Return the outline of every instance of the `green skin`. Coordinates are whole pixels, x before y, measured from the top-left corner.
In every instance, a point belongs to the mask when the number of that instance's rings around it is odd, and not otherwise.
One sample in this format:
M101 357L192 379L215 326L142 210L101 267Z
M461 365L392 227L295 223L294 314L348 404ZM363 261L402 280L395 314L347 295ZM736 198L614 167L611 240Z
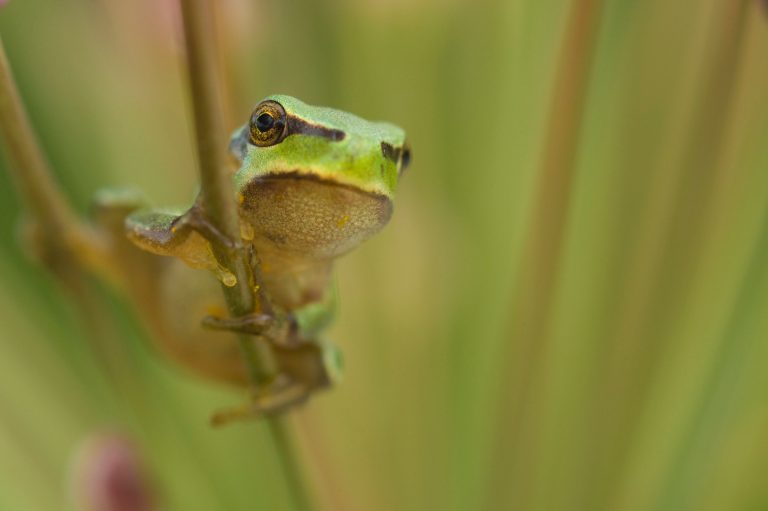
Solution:
M115 260L134 260L130 268L142 268L141 275L123 265L117 280L138 302L161 350L183 365L206 377L239 385L249 384L235 339L218 331L203 329L195 318L217 316L208 322L217 328L256 332L273 342L281 370L288 378L293 398L272 395L258 406L264 411L307 396L310 391L329 385L338 373L338 351L319 337L332 318L334 306L332 271L333 261L377 232L388 222L398 181L410 158L403 130L391 124L367 121L346 112L307 105L289 96L273 95L258 104L249 122L233 134L230 149L241 165L233 177L233 192L239 205L243 242L258 254L264 289L277 312L269 326L255 326L245 318L227 318L222 294L216 281L209 273L192 271L189 267L210 269L225 285L234 285L234 276L215 259L212 242L222 241L201 217L195 204L186 212L137 209L135 196L108 196L99 201L99 218ZM137 252L115 232L123 218L129 240L146 252ZM260 119L276 123L263 133ZM151 254L176 257L160 259ZM258 116L266 111L271 119Z

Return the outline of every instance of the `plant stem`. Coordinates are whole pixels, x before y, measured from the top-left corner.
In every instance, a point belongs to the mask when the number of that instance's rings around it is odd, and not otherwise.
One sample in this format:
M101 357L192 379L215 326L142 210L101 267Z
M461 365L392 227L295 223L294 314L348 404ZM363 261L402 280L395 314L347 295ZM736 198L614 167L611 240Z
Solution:
M223 104L217 70L211 6L207 0L181 0L189 78L192 97L199 170L201 182L201 205L209 220L226 236L236 244L236 249L230 253L220 250L216 254L235 276L238 282L232 287L223 286L230 312L235 316L240 316L253 312L256 304L253 288L254 276L242 246L237 211L232 190L231 173L228 167L228 158L223 119ZM277 375L277 367L270 348L264 339L241 335L238 337L245 361L254 384L259 385L271 381ZM267 301L262 299L260 305Z
M107 313L102 306L103 302L94 289L88 275L90 268L83 264L83 258L80 252L86 248L82 245L90 235L87 227L82 224L57 184L50 167L44 155L22 102L5 51L4 44L0 38L0 134L8 152L9 161L8 170L24 206L28 211L28 225L32 250L41 263L54 274L58 282L71 296L87 333L86 338L99 361L104 366L104 372L115 388L124 397L129 396L131 388L122 384L129 379L124 375L125 358L116 339Z
M5 52L4 45L0 39L0 132L7 148L10 160L9 171L17 187L25 205L29 210L37 228L45 228L45 239L48 249L66 254L66 236L78 229L78 223L75 215L55 183L52 173L40 147L20 98ZM60 263L58 268L64 268Z
M538 445L536 421L538 401L535 395L537 391L535 376L546 358L551 315L557 289L573 181L595 46L603 8L603 0L571 1L558 59L534 192L534 200L524 244L518 279L511 300L512 310L507 351L501 359L517 361L507 371L501 388L508 389L503 396L502 411L505 444L500 447L509 458L501 456L497 459L514 459L512 477L507 469L495 468L499 477L492 480L492 495L495 503L500 502L499 489L515 496L515 501L522 508L534 508L529 501L535 499L538 488L534 487L539 466L532 466L531 461L536 459L532 452ZM511 479L514 483L510 486L502 477Z
M278 452L283 471L286 475L287 485L290 490L294 505L297 510L306 511L313 509L313 506L309 496L309 491L304 480L302 479L303 469L298 463L299 457L295 440L291 433L291 429L288 423L290 418L286 416L279 416L271 418L268 422L268 426Z
M270 308L268 297L255 279L254 271L242 246L238 216L232 186L224 135L223 104L213 31L213 12L209 0L181 0L189 78L193 105L201 188L201 206L208 218L219 230L236 244L236 250L229 252L220 249L217 254L238 280L231 288L223 286L230 312L235 317L253 312L257 304L263 311ZM307 488L302 479L302 472L297 454L284 417L268 418L268 426L274 440L292 497L298 510L307 510L312 508ZM277 375L277 365L270 346L265 339L240 334L238 338L254 385L260 385L272 381ZM258 303L254 291L255 287L258 291Z

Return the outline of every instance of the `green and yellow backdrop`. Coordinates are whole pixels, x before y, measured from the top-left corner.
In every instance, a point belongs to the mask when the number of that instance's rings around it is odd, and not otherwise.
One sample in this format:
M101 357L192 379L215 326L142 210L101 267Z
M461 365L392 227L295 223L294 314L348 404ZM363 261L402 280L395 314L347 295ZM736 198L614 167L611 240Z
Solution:
M224 0L214 3L230 128L244 122L257 100L276 91L405 127L414 155L388 228L339 264L340 316L330 333L346 353L345 382L296 413L301 463L315 489L318 510L768 510L768 4L755 0L290 0ZM212 430L207 424L210 410L241 401L242 395L197 379L154 354L125 299L102 285L104 345L95 347L73 301L18 244L22 209L3 160L0 175L0 510L87 509L76 489L84 446L105 435L127 438L141 460L158 510L292 510L290 491L263 421ZM177 3L169 0L12 0L0 9L0 32L31 120L67 197L85 217L93 193L103 187L138 186L157 204L187 204L196 191L195 157Z

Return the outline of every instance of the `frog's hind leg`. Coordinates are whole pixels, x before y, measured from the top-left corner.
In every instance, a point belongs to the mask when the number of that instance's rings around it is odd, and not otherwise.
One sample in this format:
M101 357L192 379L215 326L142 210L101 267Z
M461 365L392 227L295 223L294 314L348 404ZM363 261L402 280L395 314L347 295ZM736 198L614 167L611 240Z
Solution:
M314 392L328 388L340 380L341 366L341 357L337 347L326 341L305 342L300 348L283 348L276 346L274 351L281 373L272 383L257 388L253 393L250 401L242 406L220 411L214 414L211 420L213 425L218 426L237 421L256 419L262 417L276 415L295 406L303 404Z
M240 406L221 410L212 414L211 421L212 426L220 426L239 421L250 420L277 415L288 409L303 403L309 398L311 391L304 384L284 375L280 375L271 383L255 389L251 397L250 401Z
M75 251L84 267L112 282L123 283L125 268L135 256L136 250L125 236L124 222L126 217L147 203L142 193L132 189L103 189L96 194L91 205L91 223L78 230L72 241Z
M105 189L97 193L91 206L91 223L84 235L78 241L78 253L82 258L84 265L122 290L128 293L137 304L155 303L158 287L158 276L162 274L166 265L166 261L137 247L126 235L126 219L140 211L145 210L147 202L143 194L135 189Z

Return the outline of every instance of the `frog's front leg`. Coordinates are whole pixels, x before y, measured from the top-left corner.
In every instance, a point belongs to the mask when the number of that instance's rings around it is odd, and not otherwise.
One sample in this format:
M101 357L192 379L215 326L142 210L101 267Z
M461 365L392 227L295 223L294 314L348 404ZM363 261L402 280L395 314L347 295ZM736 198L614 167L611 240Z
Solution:
M210 221L200 204L196 201L188 210L174 221L174 228L179 229L189 229L198 233L209 242L212 246L217 246L231 253L237 248L236 240L231 239L227 235L220 231L216 225Z
M240 317L226 318L215 316L206 316L203 320L203 325L209 329L224 330L251 335L262 335L275 345L287 348L297 348L308 342L312 342L331 322L336 311L337 297L335 286L330 285L319 301L311 302L293 311L277 311L273 314L264 314L256 313Z
M312 391L302 383L283 374L279 376L272 382L254 389L249 401L241 406L219 410L212 415L210 423L214 426L222 426L232 422L241 421L276 415L292 407L304 403L309 397Z
M227 318L211 315L205 316L202 320L202 325L207 328L213 330L223 330L250 335L262 335L274 322L274 318L271 314L254 313L243 316Z
M297 329L295 321L291 314L277 313L273 312L269 314L257 312L235 317L224 317L211 315L205 316L202 320L202 325L206 328L213 330L220 330L249 335L263 336L274 344L289 347L298 345Z
M236 284L237 280L235 276L215 255L221 251L231 251L236 249L237 245L235 241L228 238L209 221L199 205L195 204L185 212L162 209L144 209L136 211L127 217L125 221L126 234L131 241L142 249L160 255L178 257L191 267L211 270L221 282L230 287Z
M181 259L191 267L211 270L226 286L233 286L237 281L235 276L218 258L222 251L230 253L239 249L240 244L224 235L207 217L201 207L196 203L184 213L166 210L143 210L135 212L128 217L125 224L129 239L144 250L160 255L173 256ZM254 312L240 317L232 318L208 317L203 321L204 326L214 329L227 330L254 335L262 335L269 329L273 330L278 322L274 315L263 312Z

